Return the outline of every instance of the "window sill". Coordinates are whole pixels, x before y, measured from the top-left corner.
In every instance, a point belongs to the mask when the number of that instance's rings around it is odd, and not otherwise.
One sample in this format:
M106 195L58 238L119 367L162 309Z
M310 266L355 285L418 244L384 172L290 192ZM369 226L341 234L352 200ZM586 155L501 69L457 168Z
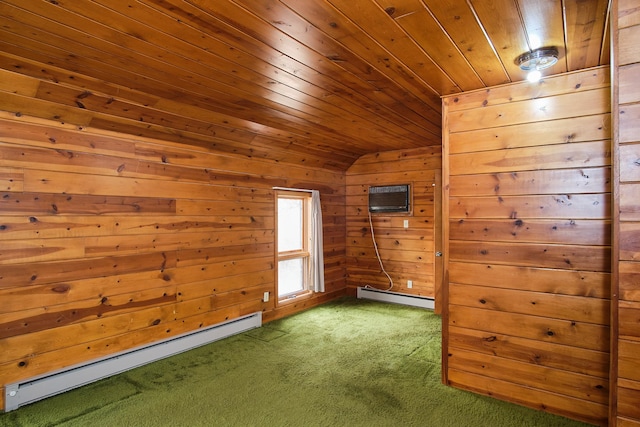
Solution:
M278 305L281 306L287 305L295 303L299 301L308 299L313 295L313 291L303 291L298 293L283 297L278 300Z

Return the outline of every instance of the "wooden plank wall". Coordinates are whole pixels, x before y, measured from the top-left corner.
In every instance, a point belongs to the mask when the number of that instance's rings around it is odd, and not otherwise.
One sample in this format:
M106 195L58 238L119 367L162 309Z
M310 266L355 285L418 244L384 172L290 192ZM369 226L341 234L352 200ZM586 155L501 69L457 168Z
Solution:
M368 212L368 186L379 185L412 184L412 212L408 214L372 214L372 220L375 237L384 267L394 283L392 291L424 296L433 297L435 290L434 252L435 238L434 230L435 212L434 195L441 171L441 147L428 147L421 149L394 151L364 155L348 169L346 178L347 254L348 285L353 294L358 286L370 285L379 289L388 289L389 281L382 271L372 242ZM413 280L413 288L407 288L407 280ZM404 220L409 220L409 227L404 229Z
M617 322L613 329L614 345L614 369L612 373L612 386L615 393L612 402L612 425L628 426L640 424L640 235L640 140L640 47L640 7L637 1L619 0L614 11L614 35L618 41L614 44L615 54L613 111L617 126L614 150L617 156L616 169L619 185L616 197L616 205L619 218L615 251L618 281L613 293L617 311Z
M446 282L444 378L450 385L596 424L606 424L608 405L611 204L610 199L610 90L608 66L549 78L535 84L523 82L445 98L443 166Z
M218 154L203 148L82 127L8 112L0 95L0 377L4 385L261 310L266 321L288 314L344 294L346 285L345 238L345 173L293 166L247 156ZM323 206L325 254L326 292L310 300L276 309L274 298L262 303L263 292L274 292L274 186L320 189ZM50 114L55 114L56 105L52 103ZM19 82L29 78L15 75Z

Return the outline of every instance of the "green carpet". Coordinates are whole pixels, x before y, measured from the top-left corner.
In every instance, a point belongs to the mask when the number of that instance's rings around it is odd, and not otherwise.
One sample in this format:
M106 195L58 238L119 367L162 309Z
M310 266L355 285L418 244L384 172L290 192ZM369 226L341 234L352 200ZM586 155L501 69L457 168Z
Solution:
M344 298L264 326L39 402L0 415L0 426L354 426L475 426L586 426L567 419L440 385L440 318L428 310L350 298Z

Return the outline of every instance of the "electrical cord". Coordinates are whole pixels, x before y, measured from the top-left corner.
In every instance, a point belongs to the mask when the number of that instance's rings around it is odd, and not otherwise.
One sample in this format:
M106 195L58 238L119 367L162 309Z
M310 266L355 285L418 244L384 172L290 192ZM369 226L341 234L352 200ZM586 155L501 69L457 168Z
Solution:
M381 268L383 272L389 280L390 285L386 292L392 289L394 285L393 281L389 274L387 273L385 269L379 253L377 244L375 238L371 212L369 210L368 215L369 221L372 239L375 252ZM365 288L373 288L372 286L366 285Z

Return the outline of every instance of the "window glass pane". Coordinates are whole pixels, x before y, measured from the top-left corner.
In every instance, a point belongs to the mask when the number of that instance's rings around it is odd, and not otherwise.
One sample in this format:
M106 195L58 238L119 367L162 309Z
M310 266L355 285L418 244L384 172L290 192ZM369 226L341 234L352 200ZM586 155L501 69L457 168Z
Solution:
M296 258L288 260L279 261L278 266L278 291L279 297L285 295L301 291L304 289L304 258Z
M281 252L303 249L303 200L299 199L292 199L280 198L278 201L278 251Z

